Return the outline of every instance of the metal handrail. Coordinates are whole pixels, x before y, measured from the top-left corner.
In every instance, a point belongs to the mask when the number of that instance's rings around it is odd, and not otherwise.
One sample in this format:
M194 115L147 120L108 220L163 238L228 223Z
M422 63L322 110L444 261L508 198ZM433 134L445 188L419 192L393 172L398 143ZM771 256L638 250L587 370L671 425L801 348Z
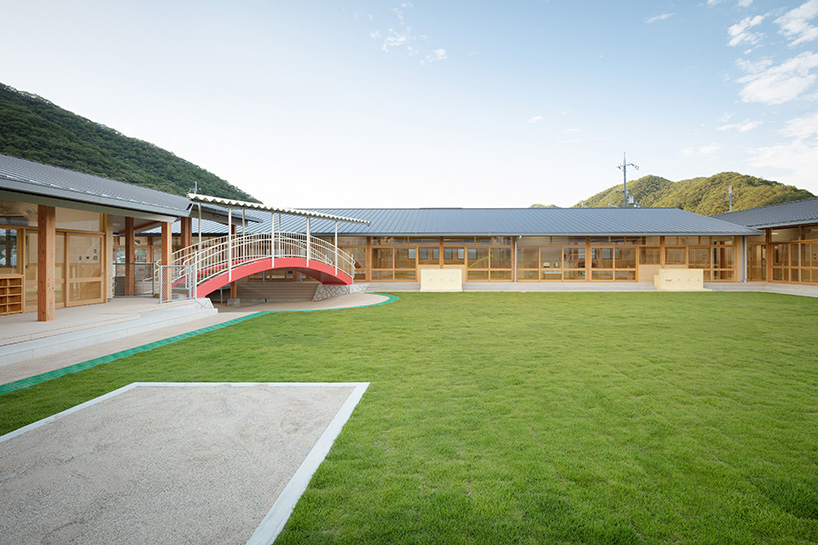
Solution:
M227 271L242 265L259 260L298 257L321 263L340 270L352 278L355 272L354 260L351 255L341 250L331 243L304 233L277 232L273 235L269 233L259 233L218 237L197 243L172 253L170 265L193 265L197 279L196 285Z

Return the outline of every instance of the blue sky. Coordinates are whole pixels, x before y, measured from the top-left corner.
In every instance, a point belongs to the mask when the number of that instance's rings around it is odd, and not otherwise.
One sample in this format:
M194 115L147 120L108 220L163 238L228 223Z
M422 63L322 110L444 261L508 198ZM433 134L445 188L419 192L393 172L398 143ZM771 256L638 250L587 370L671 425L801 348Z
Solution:
M641 170L628 170L629 181L650 173L673 180L736 171L818 191L818 1L704 0L697 2L552 0L507 2L465 1L193 1L31 0L4 6L4 31L0 36L0 82L44 97L68 110L164 148L220 176L270 205L297 207L529 206L532 202L567 206L620 182L623 151Z

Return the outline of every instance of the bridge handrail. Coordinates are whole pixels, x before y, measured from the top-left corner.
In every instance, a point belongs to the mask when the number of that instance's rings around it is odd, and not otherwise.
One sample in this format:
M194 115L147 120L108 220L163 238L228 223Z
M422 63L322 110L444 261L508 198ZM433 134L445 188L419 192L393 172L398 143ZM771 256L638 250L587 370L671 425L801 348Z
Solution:
M172 253L170 265L194 265L197 272L197 284L223 273L227 271L231 262L234 268L244 264L262 259L297 257L307 258L307 250L309 245L309 260L319 262L339 270L353 278L355 273L354 258L328 241L303 233L276 232L271 244L271 233L258 233L218 237L197 243L187 248L183 248Z

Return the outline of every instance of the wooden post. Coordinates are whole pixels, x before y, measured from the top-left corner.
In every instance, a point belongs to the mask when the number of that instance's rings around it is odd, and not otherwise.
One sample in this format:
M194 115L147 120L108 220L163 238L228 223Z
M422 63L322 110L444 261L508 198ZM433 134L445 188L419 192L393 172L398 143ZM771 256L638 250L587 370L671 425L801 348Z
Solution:
M181 234L180 241L181 247L185 250L184 255L190 255L192 243L192 218L188 217L181 217Z
M161 261L162 265L171 265L172 245L172 223L168 222L162 222L161 227ZM171 286L172 275L170 272L166 272L160 280L163 284L163 291L167 302L171 300ZM170 271L169 269L165 269L166 271Z
M773 260L772 241L772 228L765 228L765 246L766 250L765 277L765 282L772 282L772 264Z
M55 319L56 250L56 232L55 207L38 205L38 268L37 272L38 316L38 321L50 321ZM69 296L68 289L70 283L66 282L64 296L67 302Z
M125 217L125 295L133 295L135 290L135 237L134 218L130 217Z

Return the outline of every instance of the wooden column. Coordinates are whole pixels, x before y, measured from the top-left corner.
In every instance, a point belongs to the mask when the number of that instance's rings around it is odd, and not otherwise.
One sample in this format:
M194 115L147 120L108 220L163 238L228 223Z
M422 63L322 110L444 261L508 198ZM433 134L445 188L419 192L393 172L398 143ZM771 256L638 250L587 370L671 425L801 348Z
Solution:
M764 244L766 256L765 265L767 277L763 280L766 282L773 282L773 232L772 228L764 229Z
M185 255L189 255L190 249L192 245L192 218L188 217L181 217L181 236L180 243L181 247L185 249Z
M55 319L56 252L56 232L55 207L38 205L38 268L37 275L38 321L50 321ZM66 292L64 296L67 300L69 296L67 292L68 284L66 281Z
M162 222L161 227L161 265L171 265L172 245L172 223L168 222ZM171 274L167 273L162 275L161 282L163 282L163 291L167 300L170 300L171 286Z
M134 294L135 288L135 258L135 240L134 219L131 217L125 217L125 294L130 295Z

